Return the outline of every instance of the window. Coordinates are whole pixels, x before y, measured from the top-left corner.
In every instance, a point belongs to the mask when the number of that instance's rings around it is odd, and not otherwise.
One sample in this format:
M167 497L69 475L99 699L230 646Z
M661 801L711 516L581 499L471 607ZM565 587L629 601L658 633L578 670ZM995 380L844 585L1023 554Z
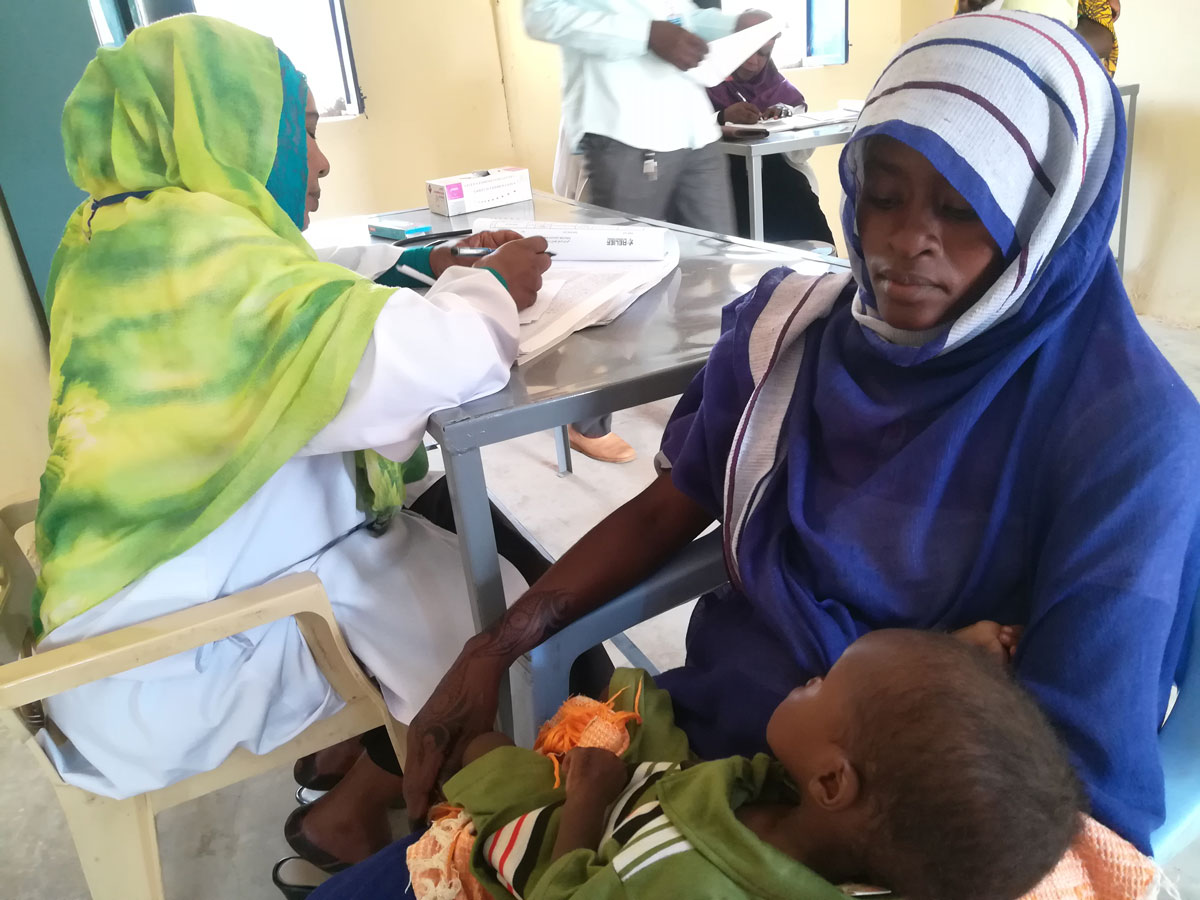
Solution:
M89 0L93 19L101 43L119 44L133 28L171 15L193 12L222 18L270 37L306 76L322 117L353 116L363 112L363 99L357 80L342 0Z
M776 45L773 58L779 68L807 67L845 64L848 59L848 0L710 0L697 5L718 7L735 15L751 8L764 10L785 24L785 28Z

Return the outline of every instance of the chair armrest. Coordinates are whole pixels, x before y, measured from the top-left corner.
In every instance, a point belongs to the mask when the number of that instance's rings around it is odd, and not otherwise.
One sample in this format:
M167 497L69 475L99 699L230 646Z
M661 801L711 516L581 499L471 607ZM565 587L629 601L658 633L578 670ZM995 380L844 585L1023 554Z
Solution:
M534 715L536 723L551 717L567 696L566 672L581 653L637 624L684 603L726 583L728 576L724 561L721 529L716 529L691 542L648 578L633 588L567 626L529 653L533 671Z
M1200 835L1200 604L1193 611L1185 644L1186 663L1177 674L1179 692L1174 706L1159 735L1159 748L1165 788L1165 822L1150 836L1154 855L1160 863L1165 863L1190 846Z
M8 498L0 506L0 523L7 527L10 532L15 533L22 526L34 520L36 513L38 499L36 494L31 496L20 496Z
M251 589L214 600L0 666L0 708L14 708L211 643L287 617L295 617L319 667L335 689L347 701L358 698L370 685L348 651L319 578L313 573L302 573L287 576Z

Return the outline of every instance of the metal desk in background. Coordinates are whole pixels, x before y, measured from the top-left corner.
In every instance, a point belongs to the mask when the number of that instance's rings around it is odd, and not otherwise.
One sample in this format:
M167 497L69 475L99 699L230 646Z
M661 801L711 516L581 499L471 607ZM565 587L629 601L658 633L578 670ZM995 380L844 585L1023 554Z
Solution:
M676 233L682 256L677 270L645 293L612 324L579 332L535 360L515 368L506 388L462 406L434 413L428 429L441 446L475 626L480 631L499 618L506 609L480 449L488 445L679 394L701 368L720 332L720 308L755 285L764 272L779 265L807 262L839 268L845 263L784 247L764 244L668 225ZM536 220L621 223L649 221L537 192L533 201L448 219L421 209L403 211L406 219L431 224L435 232L466 228L477 215ZM368 242L364 217L314 225L310 237L315 246ZM502 702L501 723L511 734L511 708Z
M753 140L722 139L718 145L720 150L728 156L742 156L746 161L750 217L750 233L753 240L764 241L762 158L769 155L841 144L849 138L854 126L852 122L817 127L791 132L784 132ZM1127 147L1119 216L1115 234L1117 241L1115 255L1119 271L1123 278L1126 249L1128 212L1137 106L1140 83L1118 85L1118 93L1126 99Z
M753 240L764 241L763 192L762 161L765 156L841 144L848 139L854 128L854 122L844 122L769 135L764 138L749 139L722 139L718 144L719 150L729 156L740 156L746 160L749 207L750 235Z

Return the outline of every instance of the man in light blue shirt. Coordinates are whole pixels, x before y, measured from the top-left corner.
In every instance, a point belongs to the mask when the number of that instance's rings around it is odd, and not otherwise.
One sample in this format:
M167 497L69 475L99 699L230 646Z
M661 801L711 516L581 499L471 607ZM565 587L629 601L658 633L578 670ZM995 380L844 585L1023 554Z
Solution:
M532 38L560 45L563 56L563 128L569 147L584 152L591 203L620 211L720 233L734 233L735 223L727 163L714 144L721 136L704 87L685 74L705 57L708 41L733 33L737 18L713 9L699 10L691 0L525 0L524 25ZM610 432L610 416L600 420L575 424L570 430L571 446L601 461L626 462L636 457L632 447Z

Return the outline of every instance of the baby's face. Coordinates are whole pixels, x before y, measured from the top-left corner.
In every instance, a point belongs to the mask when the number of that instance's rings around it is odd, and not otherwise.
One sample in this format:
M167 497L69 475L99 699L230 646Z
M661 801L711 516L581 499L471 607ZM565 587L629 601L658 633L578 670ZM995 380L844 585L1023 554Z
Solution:
M902 650L885 630L863 636L849 647L824 678L813 678L806 685L796 688L779 704L768 723L766 737L771 750L799 785L806 783L820 772L832 754L843 754L854 723L855 699L859 691L874 679L887 676L887 669L904 664L898 653Z
M799 785L807 783L815 774L830 749L843 746L851 724L854 662L851 647L824 678L815 677L806 684L793 690L777 707L768 724L766 735L769 747Z

